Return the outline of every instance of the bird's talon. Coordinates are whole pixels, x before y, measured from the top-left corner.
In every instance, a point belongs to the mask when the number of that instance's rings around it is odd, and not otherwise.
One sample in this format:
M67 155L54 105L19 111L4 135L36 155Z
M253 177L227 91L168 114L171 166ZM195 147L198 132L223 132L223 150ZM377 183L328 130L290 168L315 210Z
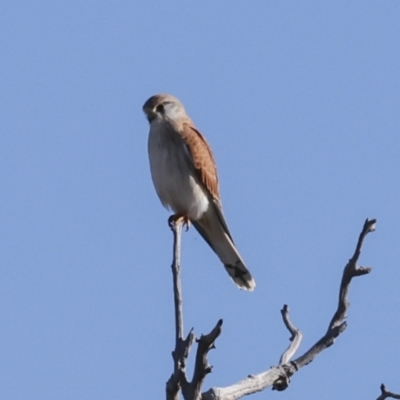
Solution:
M174 215L171 215L168 219L168 226L172 229L174 229L175 223Z
M180 223L181 223L183 227L184 227L186 232L189 230L190 224L190 219L186 216L179 215L173 214L175 215L171 215L168 219L168 224L171 229L174 229L177 224Z
M183 222L183 226L185 227L185 232L187 232L189 230L190 226L190 220L187 218L185 218Z

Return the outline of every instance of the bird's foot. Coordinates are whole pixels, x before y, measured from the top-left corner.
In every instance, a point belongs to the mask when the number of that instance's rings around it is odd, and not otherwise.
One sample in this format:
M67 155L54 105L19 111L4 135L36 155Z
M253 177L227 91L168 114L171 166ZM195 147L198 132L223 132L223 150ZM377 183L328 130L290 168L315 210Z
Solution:
M188 216L186 215L176 214L172 214L168 219L168 224L171 229L173 229L177 224L181 223L182 225L185 229L187 232L190 226L190 220Z

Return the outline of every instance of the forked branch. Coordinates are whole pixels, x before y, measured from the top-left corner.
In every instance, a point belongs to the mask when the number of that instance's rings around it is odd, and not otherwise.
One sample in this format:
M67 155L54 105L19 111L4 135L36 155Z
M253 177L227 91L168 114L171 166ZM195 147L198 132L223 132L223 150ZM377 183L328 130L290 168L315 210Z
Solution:
M339 291L339 297L338 306L328 326L327 332L307 351L302 355L293 361L289 361L297 350L301 340L301 332L290 323L288 311L288 307L284 306L282 313L283 320L285 325L292 335L290 339L292 343L282 356L279 365L257 375L251 375L239 382L228 387L220 388L213 388L202 394L202 400L236 400L246 395L264 390L269 387L278 390L282 390L286 389L290 381L290 377L296 373L299 369L308 364L321 352L333 344L336 338L344 331L347 326L345 320L347 311L349 307L348 296L348 291L352 278L367 274L371 271L371 268L364 268L357 265L364 240L367 234L375 230L376 223L376 219L370 220L367 219L364 224L358 240L354 254L345 267L343 273Z
M183 306L182 305L182 292L180 276L180 267L181 237L183 221L172 217L169 220L169 225L173 233L173 261L171 266L173 278L174 300L175 328L175 348L172 353L174 364L174 371L166 384L166 400L178 400L180 389L185 400L201 400L201 388L206 375L211 372L212 368L208 363L207 357L209 351L215 347L214 342L220 334L223 321L220 319L210 333L201 336L197 341L198 345L197 347L195 367L192 380L188 381L186 373L186 363L191 347L196 339L192 328L187 336L184 340Z
M383 400L388 398L399 399L400 399L400 394L396 394L391 392L387 390L384 384L383 383L380 387L381 391L381 395L376 399L379 400Z

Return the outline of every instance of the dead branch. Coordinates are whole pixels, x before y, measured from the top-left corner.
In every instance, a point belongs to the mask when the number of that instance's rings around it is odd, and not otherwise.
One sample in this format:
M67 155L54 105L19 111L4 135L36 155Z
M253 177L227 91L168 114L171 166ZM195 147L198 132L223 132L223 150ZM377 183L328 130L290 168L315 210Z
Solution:
M180 250L182 222L170 220L170 226L174 235L174 247L172 268L173 276L175 320L175 349L172 354L174 362L174 371L166 385L166 400L178 400L180 389L185 400L235 400L247 395L264 390L269 387L281 391L286 389L290 382L290 378L302 367L312 362L318 354L333 344L335 340L346 328L346 314L349 307L348 296L349 288L352 278L370 273L371 269L357 266L363 243L367 234L375 230L376 220L366 220L359 236L354 254L345 267L342 276L339 292L338 306L329 324L325 335L301 356L294 360L290 361L298 349L302 338L302 333L290 322L288 305L285 305L281 311L283 322L291 334L289 347L281 356L279 365L257 375L251 375L236 384L223 388L213 388L201 394L201 388L207 375L212 369L207 360L208 352L215 347L214 342L221 333L222 320L219 321L209 334L201 336L197 341L197 349L194 374L190 383L186 378L186 362L195 337L192 329L184 340L183 338L184 332L183 326L182 295L180 277ZM381 389L382 393L378 400L390 397L400 399L400 395L390 393L382 384Z
M186 362L192 345L195 339L192 328L185 340L183 339L184 333L182 297L182 293L180 275L180 260L181 244L182 220L170 218L169 225L173 233L173 261L171 266L173 278L174 300L175 326L175 348L172 354L174 362L174 371L166 384L166 400L179 400L179 391L181 390L185 400L201 400L201 389L205 376L211 372L212 368L208 363L207 356L209 351L215 347L215 341L220 334L223 321L220 319L209 334L203 335L197 340L198 345L197 349L195 367L192 380L189 382L186 375Z
M347 311L350 305L347 299L348 297L348 292L351 281L354 277L365 275L371 272L371 268L365 268L356 265L361 252L362 245L367 234L374 231L376 226L376 219L370 220L367 219L365 222L359 237L354 254L345 267L342 277L339 293L338 307L328 327L326 334L312 347L303 355L292 362L297 365L297 368L301 368L309 363L322 351L333 344L336 338L346 329L347 325L345 320Z
M205 378L212 370L212 366L208 364L207 356L209 351L215 347L215 341L221 333L221 329L223 322L221 318L209 334L203 335L197 340L198 344L194 371L192 381L182 387L183 397L188 400L201 400L201 388Z
M173 277L174 303L175 325L175 349L172 353L174 364L174 371L166 385L167 400L179 400L179 392L182 382L186 380L185 368L186 360L189 354L189 351L194 339L194 335L190 332L186 340L183 340L183 330L182 291L180 277L180 264L182 221L180 220L174 221L171 217L169 220L169 225L173 233L173 261L171 266Z
M307 351L303 355L292 361L287 361L293 356L300 343L295 344L293 339L292 343L282 356L280 360L286 362L256 375L250 375L245 379L231 386L222 388L213 388L202 394L202 400L236 400L246 395L261 391L271 386L277 390L282 390L286 389L290 381L290 377L296 373L300 368L312 362L317 355L324 350L332 345L337 337L344 331L347 326L345 320L347 311L349 307L348 296L348 291L352 278L367 274L371 271L371 268L365 268L356 265L359 258L364 240L367 234L375 230L376 223L376 219L370 220L367 219L359 236L354 254L345 267L343 273L339 291L339 297L338 306L329 324L327 331L324 336L320 339ZM301 335L299 331L290 323L288 316L288 310L285 306L282 311L282 316L286 326L291 333L295 332ZM301 336L297 340L300 342Z
M183 334L184 330L183 323L182 298L182 293L180 275L180 265L181 243L182 221L173 222L172 219L169 223L171 228L173 232L174 240L173 246L174 250L173 255L173 261L171 266L173 275L174 300L175 312L176 341L176 345L180 339L183 339Z
M383 383L380 387L381 391L381 395L376 399L379 400L383 400L387 398L389 398L400 399L400 394L396 394L388 391L386 388L384 384Z
M287 350L283 353L279 362L279 365L287 364L299 348L302 339L302 335L300 330L295 327L291 322L289 318L289 307L285 304L281 312L283 321L286 327L292 335L289 339L290 343L291 342Z
M282 318L284 323L286 327L292 335L289 339L290 343L288 348L282 355L280 359L279 364L284 370L284 365L287 364L297 351L300 345L302 339L302 335L299 329L296 328L291 322L289 318L289 309L287 305L285 305L281 311ZM284 372L273 384L273 390L283 391L287 388L290 382L290 376Z

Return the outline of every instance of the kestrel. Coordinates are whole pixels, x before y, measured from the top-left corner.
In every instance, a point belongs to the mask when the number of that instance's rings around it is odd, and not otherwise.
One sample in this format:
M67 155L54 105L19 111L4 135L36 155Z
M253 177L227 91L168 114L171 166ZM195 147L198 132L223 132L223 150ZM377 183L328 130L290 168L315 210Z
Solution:
M187 114L181 102L175 97L165 94L161 94L150 97L145 103L143 109L150 124L150 129L148 141L148 152L152 179L157 193L164 207L174 212L173 219L183 219L187 225L191 222L203 238L217 255L225 267L227 272L239 288L251 291L255 288L255 282L245 265L234 243L223 214L219 191L219 185L215 161L209 145Z

